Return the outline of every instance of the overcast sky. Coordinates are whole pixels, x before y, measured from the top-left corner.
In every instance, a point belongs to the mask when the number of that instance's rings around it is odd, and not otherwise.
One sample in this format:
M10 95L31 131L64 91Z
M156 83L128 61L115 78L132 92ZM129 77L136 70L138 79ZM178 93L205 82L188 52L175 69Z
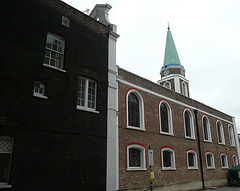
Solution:
M160 70L163 64L167 31L167 23L169 23L181 63L186 68L186 77L189 81L190 89L190 97L209 106L221 111L236 118L238 132L240 132L240 101L239 97L240 93L240 23L240 1L238 0L129 0L65 0L63 1L83 12L87 9L92 10L95 4L105 4L107 3L113 7L109 12L109 21L117 26L119 36L117 44L117 65L127 70L152 81L157 82L160 78Z

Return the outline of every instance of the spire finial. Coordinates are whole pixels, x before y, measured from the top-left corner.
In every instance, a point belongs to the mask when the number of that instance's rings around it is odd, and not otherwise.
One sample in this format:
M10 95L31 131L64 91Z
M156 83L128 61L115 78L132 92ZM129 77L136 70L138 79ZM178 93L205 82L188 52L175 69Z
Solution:
M169 23L168 21L168 30L170 30Z

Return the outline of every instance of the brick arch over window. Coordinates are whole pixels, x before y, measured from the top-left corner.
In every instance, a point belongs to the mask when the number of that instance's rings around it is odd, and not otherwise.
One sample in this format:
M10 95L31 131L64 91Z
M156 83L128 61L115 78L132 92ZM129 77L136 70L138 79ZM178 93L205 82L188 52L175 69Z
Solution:
M190 148L186 150L186 165L188 169L198 169L198 164L197 155L197 151L195 149L191 148Z
M158 106L159 118L159 130L160 134L164 134L173 135L173 127L172 114L172 110L170 105L167 100L163 99L162 98L159 102Z
M228 161L227 154L224 152L223 152L219 154L221 166L223 168L228 168L229 164L228 166Z
M144 100L142 95L139 90L138 90L134 88L129 88L131 89L128 89L125 95L125 124L127 128L131 128L141 130L145 130L144 108Z
M129 142L125 144L125 167L129 170L146 170L146 164L147 166L146 159L146 147L144 144L137 142Z
M214 153L213 152L208 150L208 151L205 152L205 156L206 166L207 169L215 169L215 164Z
M160 148L160 163L163 171L164 170L174 170L176 169L175 158L175 149L172 147L168 145L166 145L161 147Z

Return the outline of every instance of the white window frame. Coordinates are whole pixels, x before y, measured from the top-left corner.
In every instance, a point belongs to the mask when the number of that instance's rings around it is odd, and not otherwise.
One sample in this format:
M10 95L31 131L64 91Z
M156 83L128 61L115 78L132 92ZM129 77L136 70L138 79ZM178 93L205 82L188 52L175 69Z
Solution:
M126 123L126 128L138 130L145 131L145 127L144 110L144 103L142 95L140 94L138 90L134 89L131 89L127 92L126 97L126 121L127 125ZM139 103L139 113L140 127L130 126L129 123L128 105L128 98L130 93L132 93L137 96Z
M161 158L162 166L162 170L176 170L175 157L175 153L174 149L167 147L163 148L161 150ZM167 151L171 153L171 167L165 167L164 165L163 156L163 152L166 151Z
M186 153L187 163L187 168L190 169L198 169L197 153L195 150L191 149L189 149L189 151L188 149ZM188 154L191 153L194 155L194 166L193 167L189 166L189 163Z
M43 65L47 67L51 67L49 68L55 69L59 71L65 72L67 71L63 70L64 57L65 45L65 39L57 35L52 33L48 33L47 35L45 48L44 61ZM47 40L49 36L52 36L62 41L63 41L62 50L61 52L57 50L57 51L52 49L52 48L47 47L47 42L48 42ZM53 59L51 60L55 60L55 62L54 66L50 64L51 57L52 53L56 53L54 54L59 55L62 57L61 62L59 68L57 65L56 67L56 60L58 59ZM48 63L45 63L45 57L48 57L50 59ZM51 55L50 56L46 56L46 52L47 50L49 51Z
M229 124L228 127L229 136L230 144L232 147L236 147L235 139L233 126Z
M163 86L166 88L171 90L171 83L168 81L166 81ZM169 85L169 87L166 86Z
M0 182L0 189L3 188L11 188L11 185L9 183L9 179L11 167L12 157L13 150L14 140L12 137L6 136L0 136L0 141L3 141L4 139L6 140L10 140L12 144L11 144L9 149L11 150L9 151L1 151L0 149L0 152L4 154L5 153L10 153L10 156L11 154L9 161L10 159L9 164L8 173L8 177L6 182Z
M238 159L238 157L234 154L233 156L232 154L233 166L233 167L237 166L239 164Z
M223 169L227 169L228 167L228 162L227 155L225 153L221 153L220 156L221 166ZM225 162L226 166L223 166L222 161L222 157L225 157Z
M97 82L94 80L84 77L80 76L79 79L80 81L81 79L85 80L85 93L84 106L78 105L77 103L77 109L82 110L93 112L98 113L100 112L96 111L97 99ZM94 108L89 108L88 105L88 99L89 91L88 93L89 82L94 82L95 84L95 103ZM78 90L79 92L79 88L78 86ZM78 97L77 98L78 100Z
M212 142L211 129L209 120L207 116L205 115L203 115L202 118L202 126L203 134L203 138L205 142ZM204 117L207 121L207 131L209 139L208 140L206 139L205 138L204 124L203 121Z
M33 96L41 98L47 99L47 96L45 96L45 87L46 89L45 83L44 83L40 81L35 81L34 83ZM36 89L35 84L39 84L40 85L40 89L41 87L43 92L41 93L38 92L40 91L35 91Z
M159 103L159 109L158 107L159 111L159 122L160 134L171 135L171 136L175 135L173 133L173 127L172 116L172 112L171 108L169 104L166 100L161 100ZM160 108L161 104L165 104L167 108L168 112L168 122L169 132L166 132L162 131L161 124L161 113Z
M224 129L223 128L222 122L219 120L217 120L216 125L217 134L218 138L218 143L224 145L225 145ZM220 129L222 137L220 138L222 138L222 142L219 142L219 138L218 127L218 122L220 124L220 128L222 129Z
M187 108L185 108L183 112L184 129L185 137L186 138L191 139L195 139L195 129L193 117L192 112ZM190 116L190 126L191 136L187 136L186 133L186 127L185 116L185 112L188 112Z
M142 146L137 144L130 144L132 145L128 145L127 148L127 170L130 171L146 170L146 162L145 147ZM129 149L132 148L140 150L140 154L141 166L139 167L130 167L129 164Z
M207 169L215 169L215 165L214 154L213 153L209 151L210 152L206 152L205 155L206 165ZM208 154L211 155L211 160L212 166L208 166L207 157Z

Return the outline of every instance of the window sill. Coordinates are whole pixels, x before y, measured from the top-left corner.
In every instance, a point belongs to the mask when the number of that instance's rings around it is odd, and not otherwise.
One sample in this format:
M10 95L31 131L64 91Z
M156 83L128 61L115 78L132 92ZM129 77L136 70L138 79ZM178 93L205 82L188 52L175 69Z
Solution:
M223 170L225 170L229 169L229 167L222 167Z
M211 143L212 143L212 140L204 140L204 142Z
M207 167L207 170L215 170L215 167Z
M95 113L99 113L99 111L94 110L86 108L85 108L78 106L77 105L76 109L79 110L90 112Z
M140 127L128 126L125 128L130 129L141 131L146 131L146 130Z
M176 169L177 168L168 167L170 168L166 167L162 167L162 170L165 171L175 171Z
M46 96L39 94L34 93L33 96L36 97L44 99L47 99L47 96Z
M219 145L224 145L225 147L225 143L219 143Z
M191 170L198 170L198 167L189 167L186 169Z
M231 147L235 147L236 149L236 145L231 145Z
M50 65L48 65L44 63L43 66L51 68L65 73L67 71Z
M196 140L196 138L194 137L189 137L185 136L186 139Z
M159 133L162 135L174 136L175 135L171 133L161 132Z
M138 167L134 168L135 167L131 168L127 168L127 171L146 171L146 168L136 168Z
M11 188L13 186L6 184L0 183L0 189L3 188Z

